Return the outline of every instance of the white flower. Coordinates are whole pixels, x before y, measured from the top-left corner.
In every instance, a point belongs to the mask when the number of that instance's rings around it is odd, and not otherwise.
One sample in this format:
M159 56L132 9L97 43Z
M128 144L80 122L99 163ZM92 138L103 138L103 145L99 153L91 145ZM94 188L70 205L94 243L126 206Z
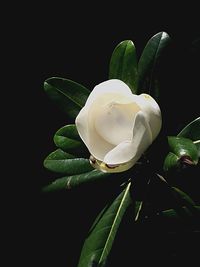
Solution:
M80 136L91 154L90 161L93 166L98 169L105 172L119 172L124 171L130 168L136 163L152 142L157 136L161 128L161 114L159 106L151 96L146 94L137 95L133 94L128 86L120 80L112 79L99 84L93 90L89 96L84 107L80 111L76 119L76 126Z

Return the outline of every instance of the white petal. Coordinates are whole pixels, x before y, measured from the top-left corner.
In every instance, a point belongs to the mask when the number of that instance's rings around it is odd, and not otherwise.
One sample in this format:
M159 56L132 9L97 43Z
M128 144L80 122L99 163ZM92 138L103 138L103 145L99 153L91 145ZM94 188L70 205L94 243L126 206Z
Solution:
M142 94L140 95L139 95L138 99L136 99L138 106L140 106L141 109L145 115L145 116L147 119L151 129L152 137L153 141L156 138L160 131L162 123L161 112L158 104L157 103L150 95L146 94Z
M152 138L150 128L145 116L144 116L143 112L139 111L136 116L135 119L133 130L132 140L130 141L125 141L116 146L114 149L108 152L104 159L104 163L108 165L112 165L124 163L131 161L133 166L141 156L152 142Z
M120 101L120 103L124 102L126 103L127 101L130 102L130 96L132 96L132 93L130 89L123 81L116 79L112 79L101 83L94 87L94 88L88 98L85 105L88 106L90 106L97 98L98 100L98 102L102 102L105 104L109 101Z
M103 160L105 156L109 151L113 149L115 145L111 142L110 142L112 138L104 138L106 134L110 132L111 128L109 127L103 130L103 135L101 130L98 130L105 125L110 126L104 121L102 121L104 110L106 105L110 105L115 104L115 105L128 103L133 102L133 95L131 91L127 85L123 82L117 79L113 79L102 83L96 86L89 96L87 101L83 109L79 113L76 119L76 125L80 136L86 145L88 149L93 156L99 160ZM135 97L138 98L138 96Z
M113 145L109 143L100 136L96 130L94 122L95 122L95 118L96 114L100 112L100 108L99 106L94 104L90 108L84 107L79 113L75 121L77 129L81 138L85 144L92 155L99 160L103 160L103 159L108 152L113 149Z
M111 102L102 109L100 110L99 114L95 114L96 119L95 120L95 126L97 131L102 138L108 142L114 145L117 145L122 142L126 140L131 140L132 138L133 129L133 125L135 114L141 109L135 103L125 104L120 104L113 102Z
M83 107L76 118L75 122L77 130L78 130L79 135L86 145L88 144L89 140L89 132L88 117L89 117L88 113L88 109L84 107Z

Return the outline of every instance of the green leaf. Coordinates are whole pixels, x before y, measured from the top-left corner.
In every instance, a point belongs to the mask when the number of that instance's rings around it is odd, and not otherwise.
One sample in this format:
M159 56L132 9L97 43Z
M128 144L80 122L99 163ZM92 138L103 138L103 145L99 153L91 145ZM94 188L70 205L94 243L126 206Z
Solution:
M129 190L130 188L130 182L125 189L114 201L105 211L104 214L99 217L99 220L93 228L86 239L82 250L78 266L79 267L94 266L105 266L106 261L113 244L116 234L123 216L126 210L131 203L131 199Z
M158 174L154 177L157 177L162 184L167 190L168 191L164 191L168 194L167 200L168 198L168 204L169 202L172 208L173 206L174 211L171 212L176 214L183 219L187 219L188 217L188 213L189 213L194 216L198 215L195 207L195 203L188 194L187 194L181 190L179 188L170 186L165 179L160 175ZM187 209L183 208L186 207Z
M95 169L89 172L84 173L76 175L68 176L60 178L56 180L50 184L44 187L43 190L45 192L51 192L56 191L69 189L74 188L78 186L86 183L91 182L98 180L103 179L109 176L110 176L110 174L101 172L101 171Z
M76 158L72 155L61 150L62 149L57 149L57 150L51 153L44 161L44 165L48 170L59 173L71 175L83 173L84 173L94 169L93 168L90 164L88 159L80 158Z
M170 39L169 35L165 32L159 32L150 39L145 47L139 60L138 67L138 94L142 93L146 93L152 95L157 101L159 97L159 91L157 78L156 76L158 64L162 53L166 47L169 43Z
M143 203L143 201L135 201L134 204L134 214L135 222L138 221L139 217L140 217L140 213L142 209Z
M118 44L114 50L110 61L109 72L109 79L119 79L126 83L130 88L132 92L136 94L137 76L137 65L136 50L134 45L132 41L130 40L125 40Z
M168 210L162 211L161 213L164 217L175 220L181 220L182 218L182 217L179 212L179 211L174 209L170 209ZM183 207L182 210L187 217L192 217L192 214L187 207Z
M184 137L193 140L194 143L197 147L198 151L198 155L200 158L200 117L197 118L191 122L186 126L182 129L182 131L176 136L180 137Z
M170 136L168 137L168 141L169 147L171 152L178 156L180 158L184 156L189 156L193 161L197 163L198 159L197 155L197 151L196 147L190 139L179 137Z
M56 145L58 147L65 151L74 155L78 155L79 156L84 155L88 157L89 155L89 153L86 147L80 138L77 130L75 125L66 125L58 130L56 133L54 137L54 142Z
M174 187L171 187L172 192L176 200L176 204L177 204L175 209L182 217L185 216L185 211L182 206L188 207L187 208L192 215L198 217L199 215L197 209L195 207L195 203L188 194L187 194L178 188ZM187 213L186 216L187 218Z
M180 210L172 209L165 210L160 212L160 213L164 218L176 221L179 220L184 220L185 218L189 219L187 218L195 219L195 218L200 216L200 206L194 206L194 208L196 212L195 214L190 211L187 207L182 207L181 213L180 214Z
M49 97L58 105L58 107L62 109L70 118L75 119L78 114L81 108L84 106L87 99L90 93L90 91L83 86L77 83L67 79L57 77L53 77L48 79L44 82L44 89Z
M187 207L191 207L192 205L192 208L195 204L195 203L188 194L187 194L178 188L174 187L171 187L172 189L175 193L181 200L181 204L187 206Z
M168 142L170 150L170 152L165 159L164 164L164 170L167 171L173 168L181 168L184 164L193 165L198 163L198 151L196 146L192 141L192 140L186 138L176 137L172 136L168 137Z
M198 156L200 159L200 140L192 142L196 145L198 152Z
M179 157L174 154L175 153L169 152L164 161L164 165L163 167L164 171L170 171L168 170L173 169L177 167L180 167L179 158Z

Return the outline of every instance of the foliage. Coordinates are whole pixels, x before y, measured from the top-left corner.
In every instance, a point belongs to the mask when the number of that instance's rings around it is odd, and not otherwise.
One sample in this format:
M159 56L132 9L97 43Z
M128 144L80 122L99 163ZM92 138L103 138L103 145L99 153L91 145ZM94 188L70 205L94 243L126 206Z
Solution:
M110 178L115 177L118 181L120 192L102 211L97 218L90 230L84 244L79 261L78 267L94 266L105 267L111 249L121 222L126 214L127 208L131 206L133 210L132 216L133 226L142 222L149 213L157 214L166 220L170 220L181 222L189 220L193 222L199 219L200 213L200 203L195 203L188 194L176 186L171 184L167 178L173 170L173 175L190 168L198 168L199 164L200 150L200 116L187 125L177 135L165 137L161 134L160 139L164 140L168 139L168 150L163 163L163 169L159 169L153 163L151 167L152 158L146 158L148 155L140 160L139 164L130 170L123 173L123 185L119 175L104 173L98 170L94 170L89 163L89 154L85 146L79 136L75 125L66 125L60 129L55 133L54 140L57 150L48 155L44 161L44 165L48 170L58 173L62 176L43 188L43 192L48 192L73 189L74 187L81 186L88 183L93 183ZM157 74L157 68L163 53L170 42L170 38L168 34L164 32L160 32L152 37L148 42L138 61L134 43L130 40L123 41L116 46L111 57L109 69L109 79L117 78L128 84L134 94L147 93L151 95L159 102L160 91ZM75 119L80 110L84 105L90 92L91 91L79 84L63 78L54 77L44 81L44 88L49 97L71 118ZM163 205L159 198L156 198L156 194L155 183L159 183L159 190L166 192L166 200ZM154 151L155 156L158 152Z

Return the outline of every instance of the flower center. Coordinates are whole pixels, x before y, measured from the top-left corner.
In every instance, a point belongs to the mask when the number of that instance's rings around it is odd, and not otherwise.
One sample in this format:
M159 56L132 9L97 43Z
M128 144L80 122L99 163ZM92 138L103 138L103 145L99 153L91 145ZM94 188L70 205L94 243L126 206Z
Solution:
M99 135L104 139L111 144L116 145L124 141L132 139L133 125L135 115L140 109L138 105L134 103L124 104L120 104L115 102L111 102L102 108L102 109L97 115L96 113L95 127Z

